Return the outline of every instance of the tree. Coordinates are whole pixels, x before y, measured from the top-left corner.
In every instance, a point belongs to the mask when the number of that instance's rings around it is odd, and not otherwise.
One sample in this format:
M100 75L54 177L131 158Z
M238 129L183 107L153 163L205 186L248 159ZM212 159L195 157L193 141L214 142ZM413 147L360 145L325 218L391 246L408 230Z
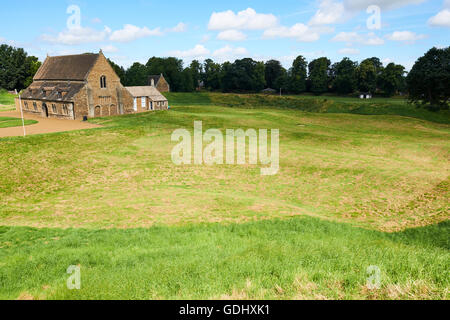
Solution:
M169 83L172 91L176 92L184 90L184 86L183 81L184 78L183 73L183 61L174 57L162 58L153 57L149 59L146 65L148 72L147 76L150 75L156 75L163 74L166 79ZM148 79L145 80L148 82Z
M126 72L124 68L123 67L118 65L111 60L109 58L108 61L113 69L120 79L123 84L125 84L126 78Z
M353 93L356 89L356 81L355 76L356 72L357 64L348 58L344 58L339 62L332 65L331 71L331 75L333 88L337 93L342 94L349 94Z
M240 60L236 60L233 64L227 64L223 70L222 87L224 91L249 91L258 92L265 88L265 67L264 63L255 61L250 58L245 58Z
M40 65L36 57L29 57L27 53L21 48L15 48L4 44L0 46L0 87L9 90L15 90L13 89L21 90L31 83L33 77Z
M417 60L407 77L407 85L409 93L409 97L410 101L417 104L421 104L433 110L449 108L450 88L450 47L439 49L434 47L428 51L425 55Z
M307 63L306 59L302 56L298 56L294 61L292 67L289 72L288 86L288 90L293 93L298 94L302 93L306 91L307 69Z
M280 89L275 84L278 78L282 76L286 73L286 71L278 60L270 60L265 63L265 79L267 87L276 89Z
M185 68L183 71L182 75L183 77L183 85L181 89L180 87L180 91L185 92L193 92L195 89L194 83L193 70L190 68Z
M290 80L288 74L288 73L284 68L283 71L281 75L275 80L274 84L274 88L279 89L282 91L289 91L290 89Z
M33 83L33 78L41 66L42 64L38 59L37 57L32 56L28 56L26 62L26 63L29 67L28 72L28 76L25 80L23 86L25 88L26 88L31 85L32 81Z
M202 80L203 67L198 60L193 60L190 65L190 68L192 75L193 84L195 88L193 89L197 89L200 85L200 81Z
M204 63L204 69L203 80L205 84L205 87L209 90L219 90L221 87L221 66L210 59L206 59Z
M140 63L136 62L128 69L127 69L125 77L126 81L125 81L124 85L129 86L144 86L148 85L148 71L145 65L144 65Z
M312 61L309 65L309 79L311 82L311 90L314 94L319 95L328 92L329 76L329 70L331 63L331 61L325 57L323 57Z
M386 66L382 71L380 77L380 88L386 96L392 96L400 91L403 91L405 88L405 69L403 66L394 64L395 63L391 63Z
M356 74L357 81L358 85L358 89L362 92L366 92L375 93L377 86L377 69L374 63L371 59L367 59L362 61L360 65L357 67Z

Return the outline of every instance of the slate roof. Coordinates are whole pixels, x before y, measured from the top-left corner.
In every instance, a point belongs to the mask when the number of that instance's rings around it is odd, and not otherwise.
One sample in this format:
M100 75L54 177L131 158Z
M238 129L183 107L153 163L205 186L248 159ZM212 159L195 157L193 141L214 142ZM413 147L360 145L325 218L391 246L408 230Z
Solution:
M40 81L45 80L54 81L59 80L70 81L68 80L77 81L82 81L86 79L90 71L93 67L99 56L99 54L83 54L79 55L59 56L52 57L48 57L35 75L34 80L38 80Z
M20 97L25 100L29 99L47 101L67 102L72 101L73 97L86 85L82 82L58 81L35 81L27 89L23 91Z
M151 85L151 81L153 78L155 86L157 86L157 83L158 85L160 78L161 80L161 75L150 75L149 77L148 84Z

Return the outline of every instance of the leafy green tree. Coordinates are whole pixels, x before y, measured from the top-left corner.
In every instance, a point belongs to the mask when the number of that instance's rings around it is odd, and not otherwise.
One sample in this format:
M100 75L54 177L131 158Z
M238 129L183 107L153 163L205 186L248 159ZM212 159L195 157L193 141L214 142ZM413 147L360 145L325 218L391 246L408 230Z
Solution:
M405 69L403 66L394 64L395 63L389 63L382 71L380 77L380 88L386 96L392 96L401 91L405 90Z
M289 79L288 73L284 68L283 71L274 82L274 88L278 89L277 90L281 89L282 92L289 92L290 90L290 77Z
M358 88L361 92L366 92L375 93L377 88L377 69L374 63L371 59L367 59L363 61L357 68L356 73Z
M33 81L33 78L42 64L38 59L37 57L32 56L28 56L26 62L26 63L29 67L28 73L28 77L26 78L24 83L23 86L25 88L29 86L30 86Z
M334 90L339 94L348 94L353 93L356 89L356 79L355 77L356 73L357 63L353 61L346 57L339 62L334 64L331 69L332 85Z
M293 93L298 94L302 93L306 91L307 69L307 61L303 56L299 56L293 61L293 65L289 72L288 86L288 90Z
M204 63L204 69L203 80L205 84L205 87L209 90L217 90L221 89L221 84L222 86L221 80L222 76L221 71L221 66L210 59L206 59Z
M188 92L192 92L195 90L193 73L194 73L192 69L190 68L185 68L183 71L182 76L183 74L183 87L179 89L181 90L179 91Z
M128 69L127 69L125 77L126 81L125 81L124 85L129 86L144 86L148 85L148 71L146 66L140 63L136 62Z
M149 59L146 65L148 71L147 75L156 75L163 74L166 79L169 83L172 91L176 92L184 90L183 61L174 57L162 58L153 57ZM148 82L148 79L145 81Z
M275 85L275 84L278 78L282 76L286 73L286 71L279 61L275 60L270 60L265 63L265 79L267 86L267 87L276 89L280 88Z
M411 102L423 105L433 110L449 108L450 88L450 47L439 49L434 47L427 52L424 56L418 59L407 77L407 85L409 93L409 98Z
M245 58L240 60L236 60L233 64L225 66L227 67L224 70L224 75L222 79L222 86L224 91L249 91L258 92L264 89L265 83L265 67L264 63L255 61L250 58Z
M192 74L192 78L194 87L194 89L197 89L199 86L202 79L203 67L201 63L197 60L193 60L190 65L190 69Z
M317 95L319 95L327 92L330 79L329 76L329 71L331 62L327 57L323 57L312 61L309 65L309 79L311 82L311 92Z
M20 90L24 89L32 80L32 79L39 66L37 57L29 57L27 53L21 48L15 48L5 44L0 46L0 88L11 90L15 89Z
M113 69L120 79L122 84L124 84L126 80L126 73L125 69L121 66L118 65L111 60L109 59L107 59Z

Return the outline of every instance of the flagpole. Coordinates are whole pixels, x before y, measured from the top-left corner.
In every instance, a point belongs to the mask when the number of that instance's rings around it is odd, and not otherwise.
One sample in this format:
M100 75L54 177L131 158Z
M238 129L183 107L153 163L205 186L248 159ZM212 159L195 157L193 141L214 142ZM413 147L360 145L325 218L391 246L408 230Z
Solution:
M22 106L22 104L20 94L19 92L19 102L21 114L22 121L23 131L24 137L26 136L26 132L23 113Z

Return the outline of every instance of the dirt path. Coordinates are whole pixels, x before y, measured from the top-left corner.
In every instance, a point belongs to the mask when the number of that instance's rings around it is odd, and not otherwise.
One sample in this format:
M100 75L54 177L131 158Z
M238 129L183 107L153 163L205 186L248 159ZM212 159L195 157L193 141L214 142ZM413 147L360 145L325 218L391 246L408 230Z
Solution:
M50 133L71 131L78 130L96 128L101 127L101 126L93 124L87 122L68 120L64 120L44 118L35 115L25 114L23 118L38 121L38 124L30 125L25 127L27 135ZM22 125L18 127L2 128L0 130L0 138L5 137L23 136L23 130ZM21 118L20 112L16 111L6 111L4 112L0 112L0 117L8 117Z

